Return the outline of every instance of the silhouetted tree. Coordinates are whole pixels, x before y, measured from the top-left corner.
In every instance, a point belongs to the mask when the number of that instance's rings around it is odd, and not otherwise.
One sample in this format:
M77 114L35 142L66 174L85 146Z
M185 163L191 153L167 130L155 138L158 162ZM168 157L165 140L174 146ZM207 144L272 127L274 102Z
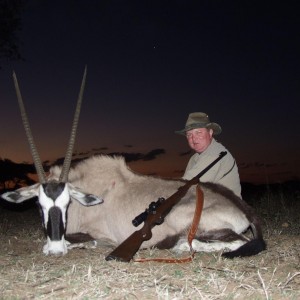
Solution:
M34 183L32 179L28 177L27 173L36 173L35 168L33 164L21 163L19 164L12 161L8 159L0 159L0 187L2 187L2 189L7 189L9 186L9 184L12 184L14 188L17 188L23 185L30 185Z
M25 6L26 0L0 0L0 59L5 58L11 60L19 60L23 59L20 53L19 48L19 44L20 42L17 36L17 32L21 30L21 14Z

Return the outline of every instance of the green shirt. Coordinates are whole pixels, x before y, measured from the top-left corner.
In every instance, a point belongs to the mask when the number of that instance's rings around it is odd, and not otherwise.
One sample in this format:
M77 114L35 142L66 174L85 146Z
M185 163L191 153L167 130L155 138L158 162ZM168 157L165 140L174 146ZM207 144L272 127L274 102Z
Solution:
M189 180L196 176L200 172L219 156L220 152L227 151L227 154L200 178L200 182L211 182L220 184L232 190L237 196L241 197L241 188L239 175L237 165L234 159L228 150L221 144L214 139L213 138L211 143L205 151L201 153L195 153L190 159L187 166L184 174L183 179Z

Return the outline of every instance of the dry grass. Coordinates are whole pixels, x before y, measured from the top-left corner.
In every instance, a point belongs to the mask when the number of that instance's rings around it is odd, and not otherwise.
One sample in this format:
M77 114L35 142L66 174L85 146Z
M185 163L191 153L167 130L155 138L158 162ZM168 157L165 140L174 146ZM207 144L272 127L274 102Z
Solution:
M0 208L0 299L7 299L186 299L300 299L300 268L299 203L300 199L294 199L294 204L289 206L281 200L273 197L272 210L266 208L266 201L260 201L257 206L265 221L265 235L268 246L268 250L254 257L248 258L229 260L221 258L219 253L204 254L199 252L192 263L180 264L163 264L150 262L144 263L124 263L112 261L107 262L104 258L112 249L106 248L71 249L65 257L45 256L41 253L44 241L40 218L37 209L30 209L23 212L15 212ZM167 251L152 250L138 252L142 257L172 255Z

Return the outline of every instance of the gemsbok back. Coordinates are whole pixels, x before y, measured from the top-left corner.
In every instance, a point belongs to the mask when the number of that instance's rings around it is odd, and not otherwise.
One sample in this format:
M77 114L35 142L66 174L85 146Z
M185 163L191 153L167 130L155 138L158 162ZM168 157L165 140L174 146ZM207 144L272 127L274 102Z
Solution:
M15 203L20 203L36 196L42 212L43 218L43 223L47 237L47 242L43 248L43 251L46 255L51 254L67 254L67 247L65 239L66 224L67 220L66 217L67 211L71 198L86 206L91 206L104 202L101 198L84 192L78 188L74 187L68 180L68 176L76 134L86 78L87 69L85 68L76 108L68 147L61 172L59 178L55 179L56 180L47 178L35 145L22 98L17 79L16 74L12 73L23 123L29 144L34 163L38 176L39 182L31 186L21 188L15 191L2 194L1 197L6 200Z
M40 161L33 145L31 149L40 183L2 195L6 200L18 203L37 195L42 208L47 236L47 243L44 247L44 254L65 254L67 249L64 237L73 236L78 233L87 234L97 240L109 241L114 245L120 244L136 230L141 228L142 224L137 227L132 226L132 220L146 209L150 203L161 197L167 198L176 192L178 188L184 184L184 180L173 180L137 174L129 169L122 157L113 157L102 155L94 156L80 162L74 167L70 168L71 157L78 117L78 112L74 118L74 122L68 151L63 166L55 166L50 169L50 174L46 180ZM229 258L255 255L266 249L259 218L254 211L245 201L223 186L211 183L199 183L204 195L204 203L201 219L192 246L195 251L224 251L222 256ZM170 248L176 251L190 251L190 246L187 241L187 233L192 222L195 208L196 186L192 186L181 200L169 213L162 224L153 228L151 239L143 242L141 248L157 247L161 249ZM25 113L15 75L14 78L23 118ZM77 107L80 106L85 78L84 76ZM102 197L105 201L102 205L90 206L102 202ZM28 121L23 123L28 132ZM31 135L27 134L31 145ZM87 191L93 195L86 194L81 191ZM78 200L70 202L70 198Z

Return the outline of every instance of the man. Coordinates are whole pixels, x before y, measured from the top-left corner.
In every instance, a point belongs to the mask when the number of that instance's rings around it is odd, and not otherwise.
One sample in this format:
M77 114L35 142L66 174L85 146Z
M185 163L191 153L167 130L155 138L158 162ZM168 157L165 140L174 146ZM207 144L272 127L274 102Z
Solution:
M206 173L200 178L200 181L205 182L212 182L220 184L232 190L237 196L241 197L241 187L237 165L233 157L225 147L214 139L214 136L220 134L222 130L219 124L211 122L207 114L200 112L194 112L189 115L184 129L179 131L175 131L175 133L181 134L186 136L189 146L196 152L190 159L182 179L190 180L214 160L219 156L220 152L227 151L227 154Z

